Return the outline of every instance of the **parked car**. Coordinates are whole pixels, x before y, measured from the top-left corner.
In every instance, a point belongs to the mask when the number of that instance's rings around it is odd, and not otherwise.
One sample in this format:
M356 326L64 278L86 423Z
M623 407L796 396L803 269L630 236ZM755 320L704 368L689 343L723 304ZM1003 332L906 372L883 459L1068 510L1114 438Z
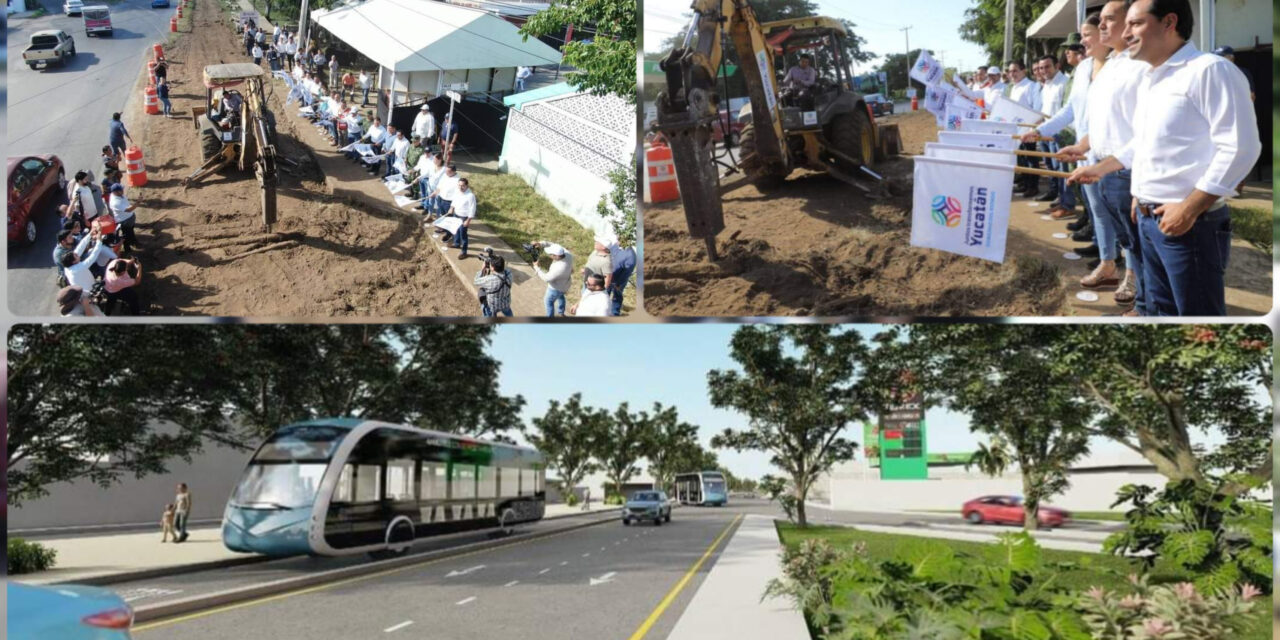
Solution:
M87 36L91 36L96 34L100 35L113 36L113 28L111 20L109 8L105 5L93 5L91 6L85 6L83 10L83 18Z
M37 228L34 218L42 211L41 205L50 195L57 199L65 192L67 181L62 161L55 155L40 155L8 158L8 239L10 243L30 244L36 240Z
M1024 521L1023 499L1018 496L984 496L964 503L962 510L963 517L972 524L992 523L1022 525ZM1041 526L1052 528L1060 527L1071 519L1068 511L1047 505L1040 505L1037 514L1037 518Z
M151 5L152 8L167 8L171 6L169 0L152 0Z
M61 30L44 30L33 33L30 37L29 45L22 53L23 60L33 71L41 65L49 66L54 64L65 65L67 60L75 56L76 52L73 37Z
M622 521L625 526L629 526L632 521L641 521L648 520L659 526L664 522L671 522L671 506L667 495L661 491L640 491L633 494L631 498L625 504L622 510Z
M78 15L82 13L84 4L82 0L66 0L64 3L64 12L66 16Z
M894 114L894 107L893 102L889 100L882 95L883 94L875 94L863 95L864 100L871 110L874 117Z
M129 640L131 636L129 630L133 622L133 611L119 595L102 588L67 585L54 587L43 587L10 581L7 586L7 637L11 640Z

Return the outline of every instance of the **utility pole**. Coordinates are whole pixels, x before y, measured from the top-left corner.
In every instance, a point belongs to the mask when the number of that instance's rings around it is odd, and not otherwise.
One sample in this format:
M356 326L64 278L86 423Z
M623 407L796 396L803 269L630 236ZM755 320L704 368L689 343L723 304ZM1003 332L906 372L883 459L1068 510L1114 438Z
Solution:
M909 30L913 28L911 25L898 30L905 32L904 33L906 40L906 44L905 61L907 73L906 79L905 81L907 90L910 91L910 71L912 64L910 57L909 36Z
M1001 65L1003 67L1013 60L1013 40L1015 16L1015 0L1005 0L1006 4L1005 26L1004 37L1004 59Z

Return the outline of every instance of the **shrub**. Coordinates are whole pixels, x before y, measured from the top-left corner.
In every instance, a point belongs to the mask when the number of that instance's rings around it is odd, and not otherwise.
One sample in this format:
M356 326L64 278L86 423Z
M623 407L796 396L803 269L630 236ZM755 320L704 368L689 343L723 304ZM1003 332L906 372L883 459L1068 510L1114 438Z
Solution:
M1255 605L1254 598L1262 592L1251 585L1226 590L1216 595L1203 595L1190 583L1149 587L1147 578L1130 575L1130 581L1135 587L1134 593L1124 595L1096 587L1077 597L1077 605L1095 640L1225 640L1238 637L1246 630L1251 620L1248 615Z
M1194 585L1203 593L1214 593L1231 589L1238 583L1248 583L1270 594L1272 587L1272 513L1270 509L1241 497L1223 492L1224 485L1240 479L1217 479L1209 482L1181 481L1168 483L1162 491L1145 485L1127 485L1121 489L1113 506L1128 503L1133 507L1125 514L1126 529L1107 537L1103 550L1122 555L1146 553L1138 560L1150 569L1161 558L1181 570L1196 576Z
M610 494L605 498L604 503L606 505L623 505L626 501L624 497L620 494Z
M7 547L8 560L7 565L8 575L15 575L43 571L47 570L53 567L56 561L57 551L37 543L29 542L19 538L12 538L8 540Z
M568 506L572 507L577 505L580 501L575 493L571 492L567 494L565 501Z

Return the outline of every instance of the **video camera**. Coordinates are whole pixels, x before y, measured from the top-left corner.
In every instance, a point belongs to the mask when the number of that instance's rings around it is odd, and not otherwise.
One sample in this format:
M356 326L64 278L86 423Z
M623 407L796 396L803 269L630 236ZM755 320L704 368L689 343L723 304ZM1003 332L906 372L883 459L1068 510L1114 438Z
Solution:
M528 254L530 263L535 264L538 262L543 247L542 243L534 241L536 242L524 243L520 245L522 250Z
M484 251L478 256L483 263L486 270L492 266L493 260L497 257L494 252L492 247L486 247Z

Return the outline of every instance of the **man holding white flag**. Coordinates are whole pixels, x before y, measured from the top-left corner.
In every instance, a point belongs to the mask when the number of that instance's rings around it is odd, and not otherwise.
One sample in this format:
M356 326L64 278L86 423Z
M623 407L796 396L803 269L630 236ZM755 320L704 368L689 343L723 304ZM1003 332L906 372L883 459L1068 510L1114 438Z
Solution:
M1019 122L1032 122L1039 121L1038 113L1040 109L1040 93L1038 84L1027 77L1025 67L1021 61L1014 60L1008 63L1007 70L1012 83L1005 91L1008 102L1014 103L1037 115L1024 115L1012 121ZM1021 184L1014 194L1033 198L1038 192L1039 177L1032 174L1023 174L1020 179ZM1034 168L1038 166L1038 161L1034 158L1025 156L1020 158L1020 166ZM1002 101L992 106L992 118L996 119L997 109L1009 104ZM1028 143L1021 146L1025 150L1035 150L1035 143Z
M1012 189L1014 170L1012 166L924 156L914 158L914 182L911 245L937 249L1001 263L1004 259L1010 209L1009 195Z

